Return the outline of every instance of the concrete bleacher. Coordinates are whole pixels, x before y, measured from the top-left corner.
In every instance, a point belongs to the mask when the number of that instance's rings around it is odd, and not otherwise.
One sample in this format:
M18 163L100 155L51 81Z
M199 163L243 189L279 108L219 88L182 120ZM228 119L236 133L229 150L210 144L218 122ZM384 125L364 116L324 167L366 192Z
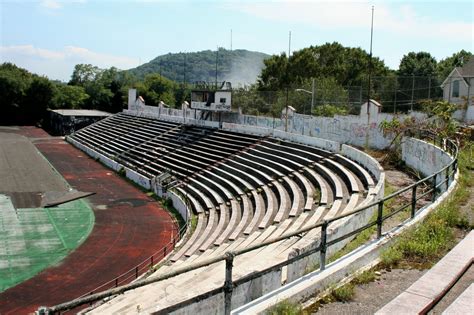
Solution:
M193 234L169 258L166 265L156 271L155 275L171 271L178 266L182 267L232 250L253 245L353 209L362 202L369 189L375 185L373 176L360 165L344 157L322 149L265 136L256 136L228 131L166 122L121 113L100 121L73 134L70 138L124 166L132 169L150 180L165 173L171 174L176 184L166 188L180 195L197 218L197 224ZM318 238L319 231L312 231L301 238L289 239L239 257L240 263L233 268L236 275L258 270L284 260L293 248L306 245ZM154 308L160 293L151 298L149 291L138 289L125 294L119 299L114 299L114 306L106 304L92 311L109 313L117 309L125 312L134 308L138 302L144 310ZM199 273L218 284L222 279L223 273L215 271L215 265L200 269ZM184 293L190 285L188 274L178 276L172 287ZM152 284L156 291L168 282ZM259 257L266 257L255 263L249 257ZM198 294L207 287L195 288ZM167 302L162 301L156 304L165 307ZM178 296L173 298L175 302L179 300Z

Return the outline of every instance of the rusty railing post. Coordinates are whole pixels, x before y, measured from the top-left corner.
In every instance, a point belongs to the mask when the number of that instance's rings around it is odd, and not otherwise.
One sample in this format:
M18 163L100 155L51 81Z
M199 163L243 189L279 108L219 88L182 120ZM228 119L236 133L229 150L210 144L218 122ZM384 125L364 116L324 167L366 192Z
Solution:
M382 231L383 215L383 207L384 203L383 200L378 203L377 226L377 239L380 239L382 235Z
M437 174L435 174L433 178L432 191L432 202L435 202L436 198L436 188L437 182L436 184L437 180Z
M321 228L321 233L320 252L320 269L321 271L325 269L326 256L327 244L327 232L328 224L327 220L324 220L322 225Z
M233 288L232 274L233 262L235 256L234 253L230 252L226 252L225 257L225 275L224 290L225 306L224 304L225 315L230 315L231 311L232 296Z
M412 192L411 209L411 218L413 219L415 217L416 211L416 197L417 185L415 185L414 187L413 185Z

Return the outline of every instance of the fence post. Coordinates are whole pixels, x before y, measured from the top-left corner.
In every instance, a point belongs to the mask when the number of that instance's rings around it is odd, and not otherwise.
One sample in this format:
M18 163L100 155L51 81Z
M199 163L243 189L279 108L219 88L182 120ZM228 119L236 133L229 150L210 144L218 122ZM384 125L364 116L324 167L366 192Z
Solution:
M234 253L230 252L226 252L225 257L225 277L224 288L225 306L224 304L225 311L225 315L229 315L231 312L232 295L233 289L232 272L234 256L235 256Z
M383 206L384 202L383 200L378 203L377 226L377 239L380 239L381 235L382 237L382 232L383 214Z
M416 185L412 188L412 192L411 209L411 218L413 218L415 217L416 209L416 195L417 185Z
M327 231L328 223L325 219L321 227L321 233L320 252L320 269L321 271L325 269L326 256L327 242Z
M446 167L448 168L444 171L446 172L445 175L446 187L446 191L448 190L449 186L449 177L450 167Z
M135 275L137 279L138 277L138 265L135 269Z
M437 174L435 174L433 178L432 191L432 202L434 202L436 198L436 188Z

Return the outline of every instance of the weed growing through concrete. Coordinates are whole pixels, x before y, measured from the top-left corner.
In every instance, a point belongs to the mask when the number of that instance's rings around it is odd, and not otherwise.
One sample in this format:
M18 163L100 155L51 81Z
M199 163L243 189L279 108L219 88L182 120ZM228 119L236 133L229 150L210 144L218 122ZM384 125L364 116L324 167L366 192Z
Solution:
M367 270L358 275L354 278L353 283L357 285L366 284L375 281L377 278L376 274L374 270Z
M302 314L302 308L299 304L291 302L287 300L283 300L268 310L266 314L273 315L297 315Z
M354 296L355 292L355 285L352 283L348 283L344 285L337 288L332 291L331 295L334 300L341 302L348 302L352 300Z

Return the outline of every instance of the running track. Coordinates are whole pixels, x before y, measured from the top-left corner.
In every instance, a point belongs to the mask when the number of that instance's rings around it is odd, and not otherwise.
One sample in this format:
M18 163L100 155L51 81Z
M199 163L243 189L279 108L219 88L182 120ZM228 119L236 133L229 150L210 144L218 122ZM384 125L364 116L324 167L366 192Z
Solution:
M30 137L35 145L68 182L76 190L96 192L96 194L87 198L93 208L95 216L95 225L87 240L58 265L47 269L36 276L0 294L0 314L26 314L34 312L39 306L50 306L74 299L90 291L139 264L165 245L177 234L177 227L169 214L158 203L105 167L71 145L58 138L51 138L42 129L31 127L22 127L17 133Z

